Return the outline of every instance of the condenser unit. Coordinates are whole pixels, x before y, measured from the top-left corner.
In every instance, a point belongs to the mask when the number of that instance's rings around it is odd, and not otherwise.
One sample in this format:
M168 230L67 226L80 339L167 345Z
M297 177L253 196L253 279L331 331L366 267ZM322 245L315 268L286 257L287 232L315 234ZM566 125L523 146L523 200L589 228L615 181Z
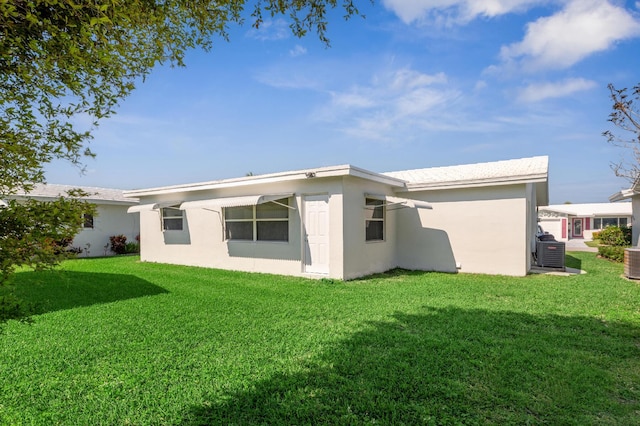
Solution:
M564 270L565 254L565 243L556 241L538 241L536 247L537 266L553 268L560 268Z
M624 275L629 278L636 279L640 279L640 248L627 248L624 252Z

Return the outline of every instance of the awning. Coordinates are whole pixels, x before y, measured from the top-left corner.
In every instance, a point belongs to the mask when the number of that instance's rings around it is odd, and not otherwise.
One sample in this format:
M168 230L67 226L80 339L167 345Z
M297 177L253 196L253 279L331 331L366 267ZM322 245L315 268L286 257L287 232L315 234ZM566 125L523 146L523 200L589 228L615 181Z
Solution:
M128 208L127 213L136 213L144 211L158 211L162 208L173 206L180 204L179 202L174 201L170 202L166 202L156 203L144 204L132 206Z
M203 209L217 209L231 207L252 206L287 198L292 197L294 193L280 193L282 194L254 195L248 196L230 197L193 201L183 202L180 207L181 210L194 209L202 208ZM293 207L282 204L284 206L291 209L295 209Z
M424 201L403 198L383 195L365 194L365 198L380 200L385 202L384 206L391 209L408 208L417 208L432 209L433 207L428 203ZM369 208L374 208L377 206L366 206Z

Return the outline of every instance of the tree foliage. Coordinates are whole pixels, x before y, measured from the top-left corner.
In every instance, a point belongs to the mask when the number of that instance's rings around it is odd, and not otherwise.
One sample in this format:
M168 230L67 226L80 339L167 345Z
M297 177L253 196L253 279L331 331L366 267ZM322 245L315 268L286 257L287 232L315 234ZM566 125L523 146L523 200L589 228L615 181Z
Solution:
M288 20L293 35L301 37L313 30L322 42L329 44L326 33L329 14L332 9L343 9L345 18L361 14L351 0L0 0L0 202L20 192L29 192L35 184L45 181L44 166L55 159L61 159L81 168L85 158L93 155L88 144L99 121L114 114L118 105L157 64L166 63L183 67L186 51L198 47L209 51L215 38L227 40L230 26L248 21L258 29L268 17L281 16ZM73 237L81 224L81 212L89 207L76 199L63 197L58 200L44 203L32 200L24 203L10 202L7 207L0 207L0 286L15 267L21 265L40 267L55 264L61 254L54 243L60 239ZM0 306L0 319L13 309Z
M634 183L640 176L640 110L637 103L640 102L640 84L634 86L629 94L628 88L617 89L611 84L609 84L610 96L613 103L613 111L609 116L609 121L625 132L623 137L609 130L605 131L603 134L612 145L626 149L625 153L629 152L631 155L623 155L620 161L613 163L612 167L616 175L627 179Z
M36 269L46 268L71 255L66 249L82 226L84 213L95 214L95 208L80 198L67 196L47 202L43 202L32 199L20 200L12 199L0 208L0 284L6 283L17 266L26 266ZM3 291L0 295L0 322L10 318L19 318L27 314L23 303L9 292ZM78 192L69 194L73 196L86 195Z
M292 33L302 37L310 30L315 30L322 41L329 43L326 34L328 10L339 6L337 0L164 0L17 0L9 2L0 1L0 145L3 154L0 160L0 193L10 193L16 189L43 180L43 165L55 158L66 159L79 166L83 157L93 155L86 145L99 120L114 114L117 103L130 94L138 80L145 77L156 64L166 62L180 66L184 65L184 57L187 50L198 46L206 50L211 48L214 35L226 39L230 25L243 23L245 8L249 6L254 27L259 27L266 16L283 15L289 17ZM341 0L347 18L359 12L351 0ZM80 118L92 124L84 127L77 125Z

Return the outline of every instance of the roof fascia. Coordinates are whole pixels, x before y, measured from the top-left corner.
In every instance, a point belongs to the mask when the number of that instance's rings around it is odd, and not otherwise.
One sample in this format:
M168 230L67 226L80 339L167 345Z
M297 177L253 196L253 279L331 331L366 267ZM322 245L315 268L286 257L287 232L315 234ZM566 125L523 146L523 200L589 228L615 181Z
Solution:
M139 202L136 198L132 198L128 200L117 200L97 199L93 199L89 197L65 197L61 195L57 196L46 196L38 195L34 196L24 195L10 195L5 198L9 199L22 200L20 201L31 199L38 201L50 201L59 199L59 197L76 199L80 201L85 201L93 204L100 205L124 205L129 206L137 204Z
M548 177L547 173L541 173L541 174L507 177L485 179L462 181L455 181L431 183L407 183L406 187L408 191L437 190L448 189L457 189L490 186L495 186L519 184L534 183L543 183L548 182Z
M631 198L635 195L639 194L640 192L640 188L636 189L635 185L633 188L625 189L627 190L622 190L614 194L613 194L609 197L609 201L612 202L622 201Z
M386 176L349 165L334 166L262 175L228 179L190 184L186 184L154 188L135 190L128 190L123 192L124 197L138 197L189 192L250 186L283 182L297 180L303 180L334 177L351 176L357 177L382 183L392 186L401 187L405 187L405 182L399 179Z

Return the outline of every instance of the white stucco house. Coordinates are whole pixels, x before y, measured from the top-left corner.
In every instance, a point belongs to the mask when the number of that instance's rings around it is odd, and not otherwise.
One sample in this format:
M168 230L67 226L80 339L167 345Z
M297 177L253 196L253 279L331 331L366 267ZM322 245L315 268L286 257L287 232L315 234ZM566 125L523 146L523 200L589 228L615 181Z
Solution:
M553 234L557 241L567 241L573 239L591 240L594 232L600 231L608 226L630 226L632 217L632 204L627 202L619 203L600 203L568 204L541 206L538 211L539 222L545 232Z
M531 268L537 224L536 207L548 204L548 158L544 156L487 163L383 173L376 173L349 165L325 167L189 184L125 191L124 196L139 199L141 204L129 208L129 213L140 214L141 260L148 261L290 275L350 279L398 267L415 270L501 274L519 276L526 275Z
M80 189L89 194L84 200L96 205L96 215L85 215L82 229L73 240L71 246L82 250L80 256L94 257L112 254L109 250L109 236L124 234L128 241L134 242L140 231L140 225L138 216L126 214L129 207L139 204L138 200L130 197L124 198L122 190L117 189L53 184L37 184L30 193L19 193L8 197L19 200L30 198L42 201L50 201L66 195L72 189Z
M617 192L609 197L610 201L617 204L623 204L618 202L631 200L632 215L630 224L632 227L632 247L638 247L640 231L640 224L638 221L640 214L640 178L638 178L631 186L630 188Z

